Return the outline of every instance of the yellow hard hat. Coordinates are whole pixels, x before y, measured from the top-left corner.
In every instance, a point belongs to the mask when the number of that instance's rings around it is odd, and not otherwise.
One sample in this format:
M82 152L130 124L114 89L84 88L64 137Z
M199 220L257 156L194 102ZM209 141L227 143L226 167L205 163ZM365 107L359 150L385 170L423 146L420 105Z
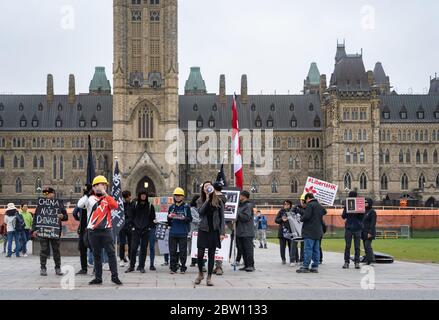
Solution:
M184 196L185 196L185 192L184 191L182 188L179 187L175 189L173 193L173 195Z
M109 184L107 180L104 176L98 176L94 178L92 185L94 186L100 184L104 184L108 185Z
M305 201L305 199L306 193L303 193L300 198L301 201Z

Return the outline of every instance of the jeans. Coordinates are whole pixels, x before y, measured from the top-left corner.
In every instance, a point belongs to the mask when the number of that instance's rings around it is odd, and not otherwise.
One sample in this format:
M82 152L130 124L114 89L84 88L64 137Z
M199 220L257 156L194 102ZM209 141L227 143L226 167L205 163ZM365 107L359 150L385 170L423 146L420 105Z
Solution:
M126 228L124 228L120 231L119 236L119 256L120 260L124 260L126 257L125 252L126 254L126 244L128 247L128 256L129 256L131 252L132 232Z
M20 237L21 243L20 241L21 246L21 250L23 254L26 254L27 252L27 243L30 239L30 230L28 229L26 229L22 231L21 230Z
M293 263L296 262L296 263L299 262L299 261L302 256L302 255L299 258L299 254L298 245L299 245L297 241L291 240L290 256ZM302 252L300 253L303 254ZM303 245L302 246L303 248Z
M132 240L130 256L130 267L134 269L136 262L137 251L140 244L139 264L138 268L145 269L146 253L150 236L148 231L140 231L134 230L132 233Z
M303 240L305 244L304 253L304 257L303 268L304 268L308 269L312 259L312 266L310 266L314 269L317 269L319 265L320 259L320 240L316 240L307 238Z
M375 262L375 258L374 253L372 247L372 239L368 239L363 241L364 247L366 254L366 262L370 263Z
M114 243L111 229L107 229L105 230L89 230L89 236L90 242L93 252L94 263L96 279L102 280L102 250L104 249L108 257L108 261L110 268L112 278L118 278L117 261L115 251Z
M354 247L355 253L354 260L355 264L360 262L360 251L361 235L361 231L355 232L357 231L353 231L346 229L345 232L345 250L344 259L346 263L350 263L350 254L352 242L352 237L354 241Z
M254 267L254 252L253 241L253 237L237 237L237 245L242 255L244 262L244 267Z
M60 241L59 239L40 238L40 248L41 246L40 255L40 259L41 269L46 269L47 260L50 255L50 246L52 249L53 253L53 257L55 264L55 269L60 269L61 267Z
M266 234L266 230L264 229L259 229L257 233L259 242L261 246L264 245L266 246L267 245Z
M169 239L170 262L170 269L174 272L176 272L178 268L179 261L180 259L181 267L181 271L186 271L187 269L186 265L187 255L187 236L182 237L178 237L170 236ZM179 255L177 252L177 247L179 250Z
M8 231L7 233L8 251L7 256L10 257L12 256L12 242L15 241L15 253L18 258L20 255L21 246L20 245L20 232L16 231Z

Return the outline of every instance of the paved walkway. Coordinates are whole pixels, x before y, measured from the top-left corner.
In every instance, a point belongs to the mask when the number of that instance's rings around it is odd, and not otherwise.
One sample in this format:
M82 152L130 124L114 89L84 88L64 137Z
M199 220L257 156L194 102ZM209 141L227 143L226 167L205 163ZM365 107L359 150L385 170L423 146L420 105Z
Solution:
M104 272L104 285L98 288L90 288L87 283L92 279L91 275L74 277L74 290L63 289L69 282L67 277L62 278L54 276L53 261L48 266L49 277L39 277L39 257L11 258L0 257L0 300L11 299L66 299L70 300L83 299L112 299L121 300L144 299L206 299L211 300L226 299L230 300L253 299L259 300L280 299L294 300L303 299L439 299L439 265L398 262L388 265L375 265L373 269L360 271L354 269L342 270L343 256L336 253L325 253L325 260L318 274L297 274L292 267L281 265L277 245L269 243L269 250L255 248L256 272L250 273L235 271L227 263L224 276L214 278L215 287L206 287L204 282L194 289L193 281L197 272L196 268L190 268L185 275L170 275L166 267L157 266L157 272L148 271L144 274L137 273L127 274L123 273L125 269L120 268L120 277L125 286L118 287L110 283L110 272ZM62 259L63 266L79 270L79 258L67 257ZM369 279L374 276L374 289L365 290L370 283ZM163 257L157 257L157 265L163 263Z

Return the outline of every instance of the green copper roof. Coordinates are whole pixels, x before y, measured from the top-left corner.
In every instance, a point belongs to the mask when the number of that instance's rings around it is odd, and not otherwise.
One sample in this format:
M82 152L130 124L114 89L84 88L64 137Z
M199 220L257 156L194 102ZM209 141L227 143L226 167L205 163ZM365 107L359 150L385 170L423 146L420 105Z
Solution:
M96 93L100 92L105 93L111 93L111 87L110 82L107 78L105 71L105 67L95 67L95 72L90 84L89 91L92 92Z
M188 80L186 81L185 90L187 92L195 91L196 92L202 92L206 93L207 92L205 82L202 77L200 70L200 67L191 67L190 72L190 74Z
M314 62L313 62L310 67L308 75L308 78L309 84L315 85L319 85L320 83L320 73L316 63Z

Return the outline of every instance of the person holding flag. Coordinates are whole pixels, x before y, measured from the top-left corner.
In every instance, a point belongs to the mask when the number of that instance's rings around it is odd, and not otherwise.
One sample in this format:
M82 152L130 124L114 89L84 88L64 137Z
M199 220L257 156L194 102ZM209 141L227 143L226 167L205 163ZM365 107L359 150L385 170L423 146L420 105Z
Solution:
M108 256L112 282L118 285L123 285L118 276L116 253L113 240L112 219L112 210L118 209L118 202L107 194L108 182L104 176L97 176L92 183L92 189L89 194L85 194L78 202L78 208L87 208L88 223L87 227L89 235L89 240L93 251L95 270L95 279L88 283L91 285L98 285L102 284L102 249L105 249Z

